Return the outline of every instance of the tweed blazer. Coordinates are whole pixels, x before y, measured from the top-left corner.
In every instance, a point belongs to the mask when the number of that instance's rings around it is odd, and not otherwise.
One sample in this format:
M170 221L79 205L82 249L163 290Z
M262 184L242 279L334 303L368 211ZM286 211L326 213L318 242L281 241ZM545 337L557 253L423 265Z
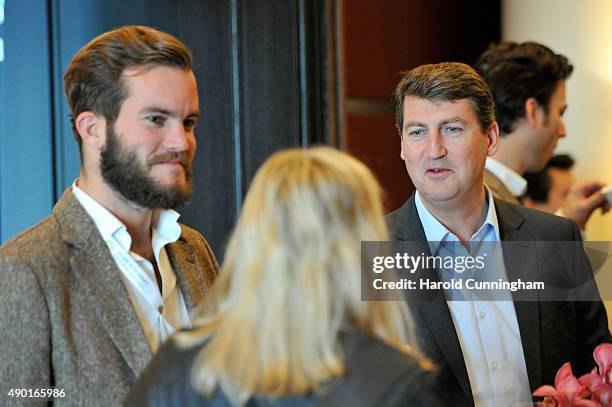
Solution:
M123 282L120 272L93 221L68 188L46 219L15 237L0 248L0 380L2 387L1 405L5 405L9 388L47 388L52 386L64 390L65 396L54 400L57 405L82 406L118 406L132 384L151 358L152 353ZM182 224L182 233L178 241L165 247L187 307L190 312L203 300L218 271L218 265L208 244L200 234Z
M486 185L490 188L494 196L501 199L514 204L520 205L519 199L515 196L512 193L503 183L500 179L491 172L485 169L484 174L484 181Z
M531 392L543 384L554 384L556 372L566 360L570 362L577 377L591 370L594 366L592 355L594 349L599 343L612 341L608 326L606 310L600 301L514 301L515 309ZM444 295L437 295L432 302L412 302L410 306L417 330L417 336L423 352L439 367L439 375L433 391L440 396L444 405L461 406L474 406L473 397L462 351L450 312ZM511 255L504 251L504 261L510 281L523 274L539 273L542 267L532 245L521 243L535 241L582 241L577 226L570 220L508 203L502 200L494 198L501 240L515 242ZM413 195L401 208L387 215L392 240L403 241L426 242L426 236L417 211ZM592 276L592 271L583 250L578 253L585 268L580 270L587 277ZM596 286L590 286L594 299L600 297ZM424 243L423 250L426 255L431 255L428 244ZM428 277L438 280L438 274L434 271ZM571 270L558 270L570 274Z

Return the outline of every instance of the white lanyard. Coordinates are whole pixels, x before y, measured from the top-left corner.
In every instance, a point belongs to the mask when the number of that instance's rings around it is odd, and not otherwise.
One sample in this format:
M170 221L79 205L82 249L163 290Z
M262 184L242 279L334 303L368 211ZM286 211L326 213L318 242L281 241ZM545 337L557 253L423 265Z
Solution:
M157 289L158 288L153 286L153 282L147 277L141 267L136 262L121 246L111 239L106 239L106 243L113 257L123 271L128 280L142 292L148 292L153 289Z
M123 272L123 274L130 282L134 286L142 293L158 292L158 287L148 277L145 272L121 245L112 239L107 239L105 242L117 264ZM171 334L175 332L175 328L169 323L163 315L163 311L157 305L163 306L163 297L160 304L152 304L149 300L149 296L145 295L146 302L150 307L152 312L154 312L157 320L158 326L156 335L161 342L165 341Z

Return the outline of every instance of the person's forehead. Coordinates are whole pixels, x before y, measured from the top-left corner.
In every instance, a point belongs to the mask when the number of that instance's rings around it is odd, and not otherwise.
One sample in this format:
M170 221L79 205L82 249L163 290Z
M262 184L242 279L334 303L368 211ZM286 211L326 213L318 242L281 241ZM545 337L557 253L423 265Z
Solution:
M561 104L565 104L566 102L566 81L564 80L560 80L557 84L551 96L549 103L549 107L554 103Z
M195 77L193 71L188 69L183 69L178 67L162 65L155 65L153 66L139 66L127 68L121 73L121 81L131 84L142 84L153 88L163 86L168 86L173 83L179 81L187 80L195 82Z
M442 118L457 117L467 121L473 119L477 119L475 110L472 101L468 98L449 100L442 100L418 97L414 96L406 96L404 99L403 112L404 120L417 120L420 118Z
M194 95L197 99L197 85L195 77L192 71L174 67L162 66L155 66L150 68L129 68L124 71L121 79L127 91L127 99L136 98L140 99L153 98L173 98Z

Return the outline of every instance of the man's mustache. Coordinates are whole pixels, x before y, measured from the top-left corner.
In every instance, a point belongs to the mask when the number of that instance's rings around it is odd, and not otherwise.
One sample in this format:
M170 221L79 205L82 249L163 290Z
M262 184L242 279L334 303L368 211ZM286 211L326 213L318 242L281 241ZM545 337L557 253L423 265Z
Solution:
M175 161L179 160L179 162L183 168L185 172L187 179L190 179L192 174L192 160L190 160L184 152L167 152L169 153L164 153L153 156L148 162L148 165L151 166L158 164L164 163L170 161Z
M186 169L191 168L191 161L187 157L185 153L173 152L167 152L169 153L164 153L153 156L148 162L150 166L163 163L170 161L174 162L175 161L179 160L180 164Z

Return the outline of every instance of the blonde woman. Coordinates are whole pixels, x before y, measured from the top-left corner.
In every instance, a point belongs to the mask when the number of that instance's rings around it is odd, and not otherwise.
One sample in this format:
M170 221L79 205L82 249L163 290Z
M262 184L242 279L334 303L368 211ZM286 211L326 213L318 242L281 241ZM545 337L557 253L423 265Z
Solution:
M360 301L360 242L364 240L387 240L387 233L378 185L370 171L359 161L334 149L321 147L309 149L293 149L274 154L261 168L255 177L229 244L220 276L213 287L212 300L193 330L178 335L163 346L128 397L125 405L298 406L396 406L435 405L422 383L428 377L427 364L412 346L412 326L404 303L390 301L370 302Z

